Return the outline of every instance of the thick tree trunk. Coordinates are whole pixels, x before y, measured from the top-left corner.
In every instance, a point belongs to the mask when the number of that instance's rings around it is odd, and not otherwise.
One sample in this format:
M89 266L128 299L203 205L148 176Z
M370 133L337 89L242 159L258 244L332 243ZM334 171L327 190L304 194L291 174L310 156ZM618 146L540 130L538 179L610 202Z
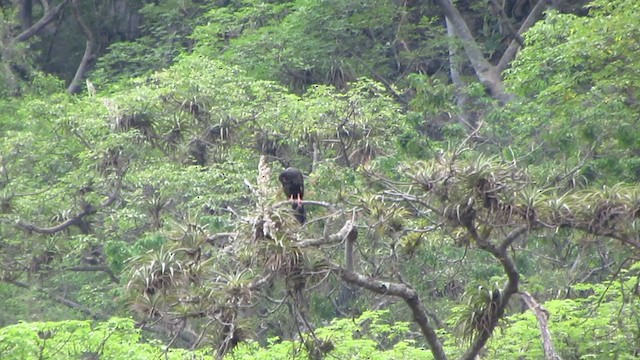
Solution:
M497 68L487 61L464 20L450 0L434 0L441 9L451 24L456 33L462 40L466 55L470 61L479 80L487 89L492 97L496 98L502 102L506 102L511 97L505 93L501 75Z
M75 94L81 91L81 87L82 81L89 67L91 61L94 57L93 48L94 46L92 41L88 40L85 47L85 51L81 61L77 69L73 79L67 89L68 94Z
M81 16L78 3L78 0L72 0L73 5L74 15L85 36L87 39L84 54L73 78L67 90L68 94L74 94L79 92L81 88L81 84L84 77L89 68L90 62L94 59L95 55L94 53L95 43L93 33L84 21Z
M543 12L546 8L548 0L538 0L538 2L534 8L531 11L528 16L522 24L516 35L521 35L534 25L542 16ZM500 73L507 69L509 65L516 57L517 53L521 46L520 42L516 39L513 39L509 45L502 56L497 66L497 68Z
M543 12L549 0L539 0L521 26L517 33L513 34L514 38L506 49L497 66L492 65L484 56L467 25L457 9L453 4L451 0L434 0L443 12L447 20L447 29L452 28L457 36L462 40L466 55L473 67L477 77L489 92L491 96L503 103L508 101L512 95L505 93L502 77L502 73L509 65L514 60L521 45L520 35L530 28L537 21L541 18Z
M455 89L456 103L459 110L458 115L459 121L472 130L476 129L476 125L478 114L472 111L468 110L470 100L464 89L466 85L461 76L460 71L460 63L457 52L456 45L454 44L455 32L449 19L446 17L447 35L450 39L449 44L450 77Z
M20 18L22 31L24 31L28 29L28 28L32 26L32 0L20 0Z

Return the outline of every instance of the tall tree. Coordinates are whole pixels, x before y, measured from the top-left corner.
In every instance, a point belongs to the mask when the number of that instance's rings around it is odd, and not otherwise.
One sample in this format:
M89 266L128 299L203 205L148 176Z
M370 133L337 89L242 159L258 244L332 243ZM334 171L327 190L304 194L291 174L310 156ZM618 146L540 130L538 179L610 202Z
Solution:
M505 92L502 76L502 73L514 59L520 46L522 46L522 40L518 38L541 18L542 14L546 7L547 0L539 0L533 8L516 33L508 35L512 39L499 61L496 65L491 64L485 57L483 53L459 11L450 0L435 0L447 19L447 24L453 28L453 32L461 39L467 58L471 64L479 81L486 87L492 96L502 102L509 101L510 95Z

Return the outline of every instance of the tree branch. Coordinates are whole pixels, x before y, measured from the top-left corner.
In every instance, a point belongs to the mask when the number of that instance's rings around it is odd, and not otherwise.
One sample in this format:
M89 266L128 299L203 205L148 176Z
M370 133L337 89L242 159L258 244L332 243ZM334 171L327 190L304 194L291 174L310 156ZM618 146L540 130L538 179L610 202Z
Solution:
M462 40L465 51L479 80L489 91L491 96L505 103L509 99L509 95L504 92L504 87L499 70L487 61L464 20L450 0L435 0L436 3L450 21L456 33Z
M520 35L527 31L531 27L541 18L543 12L546 7L548 0L538 0L538 2L535 6L531 11L521 26L516 35ZM513 39L503 54L496 67L498 72L501 73L508 68L509 64L514 60L521 45L516 39Z
M545 356L545 360L561 360L555 349L548 326L548 321L549 313L539 304L535 300L528 292L519 292L520 295L527 305L533 312L536 317L541 334Z
M565 225L582 231L589 234L606 237L618 240L624 243L632 246L640 250L640 238L628 235L629 234L619 234L612 231L596 231L588 225L578 224L570 224L565 224Z
M345 239L353 237L357 237L357 229L353 221L348 220L342 228L337 233L329 235L328 237L319 239L313 239L303 240L296 243L297 246L301 248L324 245L329 244L342 242Z
M18 35L11 41L15 42L22 42L27 40L39 32L56 17L66 4L67 4L68 0L63 0L61 3L54 7L47 10L41 19Z
M461 360L474 360L491 336L499 321L503 316L505 310L512 295L518 291L519 279L519 273L513 260L507 253L507 247L528 229L524 226L513 231L502 243L500 247L496 247L486 239L481 238L474 229L469 229L469 233L476 242L479 248L492 254L501 264L507 276L507 281L502 290L501 297L497 303L495 312L491 313L487 326L477 335L469 348L461 358Z
M77 225L81 223L83 217L94 214L98 211L95 207L88 205L84 210L80 212L75 216L55 226L46 228L39 227L35 225L20 220L15 224L19 227L29 232L33 232L41 234L54 234L58 232L62 231L73 225Z
M66 306L73 309L77 310L86 315L96 320L105 320L109 317L100 313L95 312L88 308L80 304L53 293L54 292L41 289L37 288L33 288L28 284L12 279L2 278L2 281L24 289L30 290L34 290L44 294L51 299L56 302Z
M75 267L71 267L64 269L69 271L84 272L105 272L111 279L115 284L119 283L119 279L115 276L113 272L109 267L105 266L79 266Z
M73 225L77 225L81 224L83 217L95 214L100 209L110 206L118 197L119 192L122 185L122 180L127 170L126 168L120 171L112 190L108 195L107 199L100 204L97 208L88 203L84 203L82 211L75 216L53 227L44 228L19 220L17 221L16 226L30 232L34 232L42 234L53 234L64 230Z
M349 233L345 236L342 237L346 239L344 246L345 248L345 269L348 271L354 271L353 256L354 248L358 235L357 229L354 226ZM337 306L337 309L348 307L352 301L355 294L352 288L342 283L340 288L340 292L336 306Z
M332 270L336 272L343 281L371 291L378 294L395 296L403 299L410 308L413 314L414 321L418 324L430 347L431 352L436 360L446 360L447 358L440 341L434 329L429 322L426 311L416 291L403 284L385 282L364 276L352 271L343 268L336 264L332 264Z
M501 253L506 253L507 250L510 245L515 241L523 234L530 229L528 225L524 225L514 230L509 234L507 236L502 242L497 250Z
M84 34L87 39L83 56L74 76L74 77L66 91L70 94L79 93L82 80L89 67L89 63L93 60L94 56L95 39L91 30L84 21L81 16L78 3L78 0L72 0L74 16L81 28Z
M324 207L329 209L332 210L334 209L334 205L330 203L321 201L306 200L302 200L301 203L303 205L315 205ZM291 205L291 200L287 200L285 201L281 201L274 204L273 205L274 209L275 208L287 205Z

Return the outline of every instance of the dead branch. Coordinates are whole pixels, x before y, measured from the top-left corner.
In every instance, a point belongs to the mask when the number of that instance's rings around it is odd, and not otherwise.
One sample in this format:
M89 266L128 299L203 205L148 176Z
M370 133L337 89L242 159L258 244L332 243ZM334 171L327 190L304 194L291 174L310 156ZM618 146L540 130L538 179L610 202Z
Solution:
M321 201L305 200L301 200L302 205L314 205L324 207L333 210L335 209L334 205L330 203ZM272 205L275 208L281 207L287 205L291 205L291 200L287 200L285 201L278 202Z

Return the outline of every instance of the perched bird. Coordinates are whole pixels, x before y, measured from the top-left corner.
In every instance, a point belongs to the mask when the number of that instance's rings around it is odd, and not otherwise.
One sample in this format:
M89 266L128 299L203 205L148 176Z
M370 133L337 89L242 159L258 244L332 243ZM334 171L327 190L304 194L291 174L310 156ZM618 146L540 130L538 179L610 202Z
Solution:
M290 167L282 172L279 176L279 180L282 184L284 192L289 200L295 201L292 205L292 209L295 210L295 218L302 224L305 220L305 211L302 203L304 195L304 181L302 173L297 169Z

